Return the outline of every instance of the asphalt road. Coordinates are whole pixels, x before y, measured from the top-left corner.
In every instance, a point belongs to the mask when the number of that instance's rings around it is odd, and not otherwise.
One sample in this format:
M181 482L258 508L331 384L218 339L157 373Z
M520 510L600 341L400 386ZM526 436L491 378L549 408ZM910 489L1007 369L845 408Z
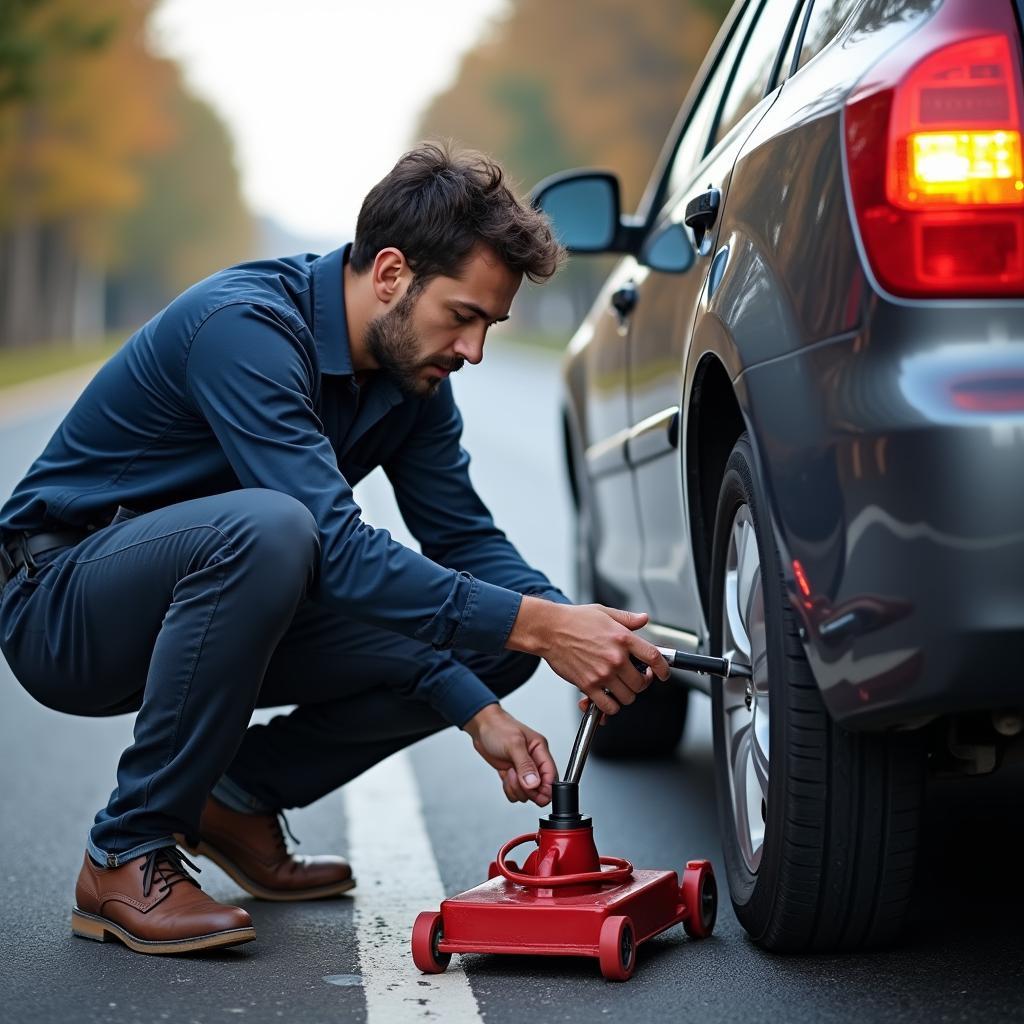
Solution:
M855 956L775 957L748 942L724 899L715 936L697 944L676 928L641 948L637 973L628 985L605 984L592 960L476 956L461 958L481 1017L490 1024L617 1019L636 1021L935 1021L1024 1019L1021 771L1008 769L993 778L936 784L932 789L923 863L912 925L899 949ZM200 880L216 897L245 905L256 919L258 942L216 955L156 959L71 937L68 920L87 827L112 786L117 757L130 736L132 719L82 720L47 711L24 694L0 660L0 1021L45 1021L362 1021L368 1017L355 909L371 914L382 889L360 887L352 898L309 904L268 904L250 900L207 861ZM568 586L569 512L557 444L558 362L543 353L494 346L483 363L456 378L475 482L500 523L527 556L563 586ZM595 816L599 848L645 867L680 868L689 857L710 856L723 879L717 835L708 704L694 697L687 736L676 756L667 762L589 763L582 786L584 809ZM465 736L450 730L415 747L410 760L443 890L452 894L481 882L499 844L535 827L534 812L505 802L492 772L477 758ZM577 721L568 686L544 668L508 704L511 711L548 734L560 763L567 754ZM0 421L0 494L6 495L60 418L60 405ZM337 793L289 817L303 852L348 850L345 795ZM381 481L371 477L361 489L368 519L404 535ZM412 859L395 872L393 887L413 887L425 863ZM426 998L410 1001L405 1020L443 1019ZM379 828L401 831L402 825L381 814Z

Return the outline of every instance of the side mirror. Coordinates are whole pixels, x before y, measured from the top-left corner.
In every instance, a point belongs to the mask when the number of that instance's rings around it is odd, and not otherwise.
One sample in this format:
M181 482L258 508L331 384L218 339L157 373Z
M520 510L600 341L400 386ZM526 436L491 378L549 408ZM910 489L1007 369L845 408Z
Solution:
M695 252L683 224L670 223L650 235L643 245L638 257L640 263L654 270L667 273L684 273L692 267L695 260Z
M597 171L570 171L544 179L533 191L532 205L544 212L550 220L556 237L572 253L598 253L618 250L617 242L620 231L620 201L618 180L613 174Z

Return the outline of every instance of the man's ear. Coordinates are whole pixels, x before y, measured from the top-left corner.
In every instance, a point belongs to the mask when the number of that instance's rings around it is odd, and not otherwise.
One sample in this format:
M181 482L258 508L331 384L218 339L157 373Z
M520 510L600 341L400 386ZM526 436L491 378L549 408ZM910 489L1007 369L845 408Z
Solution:
M375 258L371 272L371 282L376 298L385 305L389 305L403 294L412 277L411 271L402 252L398 248L389 247L379 251Z

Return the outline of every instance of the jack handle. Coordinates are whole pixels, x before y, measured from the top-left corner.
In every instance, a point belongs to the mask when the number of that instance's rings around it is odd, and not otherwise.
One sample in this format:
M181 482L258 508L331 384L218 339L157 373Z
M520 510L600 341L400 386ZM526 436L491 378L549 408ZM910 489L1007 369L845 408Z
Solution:
M658 650L672 667L709 675L714 675L726 678L751 678L752 674L750 666L734 663L730 656L717 657L684 652L658 646ZM640 671L645 671L647 666L631 656L634 664Z
M595 732L600 722L602 712L597 705L590 701L583 715L570 755L568 765L561 781L575 784L579 783Z
M728 677L750 678L752 674L749 666L734 663L729 656L718 657L688 653L666 648L658 647L659 651L671 667L711 675ZM566 770L561 781L578 784L597 728L603 713L591 700L585 711L574 742ZM638 671L646 671L647 665L631 655L631 660Z

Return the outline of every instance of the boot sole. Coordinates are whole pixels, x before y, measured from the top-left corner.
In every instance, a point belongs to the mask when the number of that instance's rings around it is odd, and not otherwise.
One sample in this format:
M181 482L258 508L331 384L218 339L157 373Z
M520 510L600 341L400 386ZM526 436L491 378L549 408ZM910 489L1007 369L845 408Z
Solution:
M82 911L76 907L72 911L72 932L75 936L100 942L116 939L134 951L145 954L173 954L227 947L251 941L257 938L254 927L232 929L179 940L145 940L133 935L121 926L103 917Z
M242 888L252 896L266 901L287 902L320 899L344 894L356 886L356 880L352 878L328 885L298 890L273 890L265 888L250 878L218 850L205 842L200 842L197 846L185 845L185 849L194 854L205 856L216 864Z

